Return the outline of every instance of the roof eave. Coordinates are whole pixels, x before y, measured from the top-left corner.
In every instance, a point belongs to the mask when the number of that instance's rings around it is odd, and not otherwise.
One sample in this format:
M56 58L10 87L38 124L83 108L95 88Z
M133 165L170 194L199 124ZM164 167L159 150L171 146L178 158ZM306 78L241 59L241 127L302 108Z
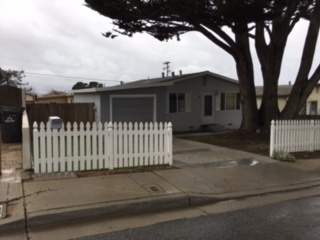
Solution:
M125 84L111 87L98 88L86 89L77 90L71 91L75 94L88 93L102 92L109 91L126 90L133 89L146 88L157 87L161 87L170 86L174 84L171 82L165 82L167 83L162 83L152 84L152 83L141 85L143 84L126 86Z
M238 81L234 79L230 78L217 74L213 73L209 71L203 71L205 72L200 72L196 74L180 78L176 79L172 81L173 83L182 81L197 77L205 75L210 75L210 76L218 78L222 80L226 80L227 81L235 84L239 84L239 81Z

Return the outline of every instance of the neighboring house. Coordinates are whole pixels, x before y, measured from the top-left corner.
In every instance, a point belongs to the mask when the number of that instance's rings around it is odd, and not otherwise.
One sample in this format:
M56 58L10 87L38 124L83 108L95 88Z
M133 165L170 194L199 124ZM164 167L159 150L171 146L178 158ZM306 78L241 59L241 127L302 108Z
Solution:
M25 94L25 98L26 104L34 104L36 100L36 96L34 94L26 92Z
M320 115L320 104L319 106L320 100L320 84L318 84L313 90L306 102L305 106L301 109L300 114L303 115ZM279 85L278 88L278 103L279 109L281 112L284 108L288 99L288 98L293 86L291 84L287 85ZM258 107L260 107L262 98L263 87L261 86L257 86L256 89L257 101Z
M74 102L94 102L97 109L96 121L107 122L172 122L174 131L185 131L198 130L205 125L223 125L225 128L236 129L240 127L241 119L239 85L238 81L206 71L197 73L181 75L175 76L141 80L129 83L111 87L74 90Z
M54 90L50 92L41 96L37 97L36 103L73 103L73 95L70 93L58 91L54 91Z

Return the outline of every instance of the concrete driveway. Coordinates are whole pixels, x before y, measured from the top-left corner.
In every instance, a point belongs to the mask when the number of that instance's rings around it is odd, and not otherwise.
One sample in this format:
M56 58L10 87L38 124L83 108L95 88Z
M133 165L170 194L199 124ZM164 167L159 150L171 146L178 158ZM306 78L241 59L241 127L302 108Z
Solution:
M255 165L257 164L274 162L274 160L268 157L264 156L241 151L198 142L182 139L175 137L173 139L173 165L179 168L202 167L206 166L217 167L231 167L239 165Z

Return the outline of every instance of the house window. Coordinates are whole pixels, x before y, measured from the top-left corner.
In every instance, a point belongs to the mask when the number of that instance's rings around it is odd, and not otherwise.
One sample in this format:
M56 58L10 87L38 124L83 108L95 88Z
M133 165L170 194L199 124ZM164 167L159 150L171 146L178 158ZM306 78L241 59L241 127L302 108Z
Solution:
M317 101L312 101L310 104L310 115L317 115L317 105L318 105Z
M169 96L169 112L171 113L186 112L186 98L185 93L170 93Z
M221 93L220 106L220 110L239 110L240 108L240 93L230 92L232 93Z

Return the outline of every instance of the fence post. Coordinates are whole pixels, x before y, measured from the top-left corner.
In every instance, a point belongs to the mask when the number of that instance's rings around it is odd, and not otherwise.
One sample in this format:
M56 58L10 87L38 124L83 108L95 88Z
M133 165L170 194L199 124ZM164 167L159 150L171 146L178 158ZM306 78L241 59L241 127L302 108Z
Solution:
M315 124L314 120L311 120L310 123L310 132L309 134L310 138L309 142L310 140L309 147L310 145L309 151L313 152L314 150L315 140L314 142L315 138Z
M39 173L39 135L38 126L36 122L34 122L33 127L33 159L34 171L36 174ZM43 142L42 144L44 144ZM43 156L43 153L42 154Z
M274 148L274 140L275 132L274 134L275 130L275 121L273 120L271 121L270 136L270 154L269 152L270 158L273 154Z
M172 165L172 125L170 121L167 128L168 146L168 161L169 165Z
M108 127L107 138L106 142L107 141L108 150L107 153L108 154L107 158L109 162L109 169L112 170L114 169L114 162L113 145L113 127L112 122L109 122Z

